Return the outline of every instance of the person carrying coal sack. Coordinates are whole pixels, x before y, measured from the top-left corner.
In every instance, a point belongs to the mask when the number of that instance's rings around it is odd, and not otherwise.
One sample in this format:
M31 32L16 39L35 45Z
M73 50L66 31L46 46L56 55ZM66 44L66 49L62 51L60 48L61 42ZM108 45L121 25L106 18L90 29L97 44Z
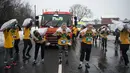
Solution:
M106 25L101 31L100 35L102 39L102 50L108 51L107 50L107 36L108 36L110 32L107 27Z
M93 38L92 40L93 36L93 30L92 32L93 26L90 24L88 24L86 28L81 31L80 33L81 39L82 37L81 47L80 54L81 52L80 59L80 63L78 69L81 69L83 64L84 59L85 57L85 64L86 68L90 68L89 63L92 46L92 44ZM86 53L86 57L85 55Z
M58 40L59 54L59 64L63 63L62 62L62 55L64 49L65 51L66 64L67 62L68 64L68 46L71 45L70 40L70 34L71 30L68 28L66 23L64 22L63 22L61 27L59 27L56 31L57 36Z
M15 25L15 29L14 27L15 31L14 32L15 34L13 38L14 38L14 43L15 53L18 54L19 54L19 47L20 37L19 32L21 29L22 28L18 25Z
M129 59L128 58L127 52L129 50L129 44L130 44L130 41L129 40L130 29L129 29L130 27L129 27L130 23L127 25L124 26L124 28L122 30L120 30L120 50L121 50L121 54L123 58L125 63L125 67L127 67L127 68L130 67L128 65L129 64ZM124 22L124 23L127 23L127 22ZM119 27L121 27L120 25ZM130 21L129 21L130 22Z
M5 67L3 68L8 69L10 69L12 65L16 65L17 64L14 60L13 50L14 46L13 44L14 40L14 38L13 40L14 32L15 30L11 28L8 28L3 31L4 35L4 41L5 39L4 44L5 52L4 61Z
M37 60L38 53L39 51L40 46L41 48L41 60L42 58L41 62L44 63L44 53L46 40L45 36L41 35L38 31L39 30L35 30L32 34L36 37L33 37L33 39L35 43L35 48L34 59L33 64L36 64L37 63L36 59Z
M29 59L31 56L29 53L32 47L32 43L30 37L30 32L32 25L32 21L29 23L30 24L25 27L24 28L24 34L23 32L24 36L23 40L24 44L23 55L23 60Z

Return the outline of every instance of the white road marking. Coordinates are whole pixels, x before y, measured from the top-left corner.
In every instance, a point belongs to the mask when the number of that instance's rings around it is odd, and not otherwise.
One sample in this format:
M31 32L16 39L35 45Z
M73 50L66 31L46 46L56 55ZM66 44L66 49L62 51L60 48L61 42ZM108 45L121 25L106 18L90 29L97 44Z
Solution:
M58 71L58 73L62 73L62 64L59 64Z

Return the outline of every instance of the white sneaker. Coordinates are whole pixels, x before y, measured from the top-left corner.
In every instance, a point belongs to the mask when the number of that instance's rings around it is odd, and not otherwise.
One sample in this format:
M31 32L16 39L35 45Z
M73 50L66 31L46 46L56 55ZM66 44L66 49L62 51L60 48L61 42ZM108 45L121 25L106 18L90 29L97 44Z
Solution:
M6 60L5 62L4 60L4 64L7 64Z
M33 62L34 65L37 63L35 59Z
M13 61L13 58L11 58L11 61Z
M124 67L129 68L129 66L127 65Z
M123 67L128 68L129 68L129 65L126 65Z
M78 69L82 69L82 64L79 64Z
M44 59L43 60L42 58L41 63L44 63Z
M61 64L62 63L62 59L59 59L59 64Z
M85 65L85 67L90 68L90 66L87 62Z

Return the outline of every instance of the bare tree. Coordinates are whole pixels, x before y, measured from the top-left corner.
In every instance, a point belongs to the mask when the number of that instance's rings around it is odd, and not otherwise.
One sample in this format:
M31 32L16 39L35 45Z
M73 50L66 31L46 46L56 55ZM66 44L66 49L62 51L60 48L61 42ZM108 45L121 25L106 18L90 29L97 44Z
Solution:
M99 21L101 20L97 19L92 20L94 21L95 25L99 23Z
M74 5L70 7L70 13L71 11L73 15L78 17L79 21L84 17L90 17L88 18L92 17L92 14L91 10L87 8L87 6L82 5L78 4L74 4Z
M31 17L32 19L32 11L31 7L29 3L22 3L21 0L0 0L0 16L1 20L0 18L0 24L3 24L4 22L13 18L18 19L18 20L21 25L23 21L26 17L27 18Z

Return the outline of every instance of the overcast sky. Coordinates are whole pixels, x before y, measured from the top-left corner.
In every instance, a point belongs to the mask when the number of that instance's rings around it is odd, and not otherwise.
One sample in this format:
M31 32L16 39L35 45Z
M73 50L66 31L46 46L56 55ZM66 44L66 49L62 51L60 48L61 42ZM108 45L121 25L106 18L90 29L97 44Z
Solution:
M69 10L70 6L72 6L74 4L80 4L88 6L88 8L92 10L94 17L95 18L100 18L102 16L115 16L115 17L117 16L121 18L121 19L128 18L130 19L130 0L23 0L27 2L28 1L32 6L35 5L37 6L37 14L42 14L42 9L51 9L55 10L56 9L60 9L66 11L64 10ZM33 6L32 8L34 8Z

